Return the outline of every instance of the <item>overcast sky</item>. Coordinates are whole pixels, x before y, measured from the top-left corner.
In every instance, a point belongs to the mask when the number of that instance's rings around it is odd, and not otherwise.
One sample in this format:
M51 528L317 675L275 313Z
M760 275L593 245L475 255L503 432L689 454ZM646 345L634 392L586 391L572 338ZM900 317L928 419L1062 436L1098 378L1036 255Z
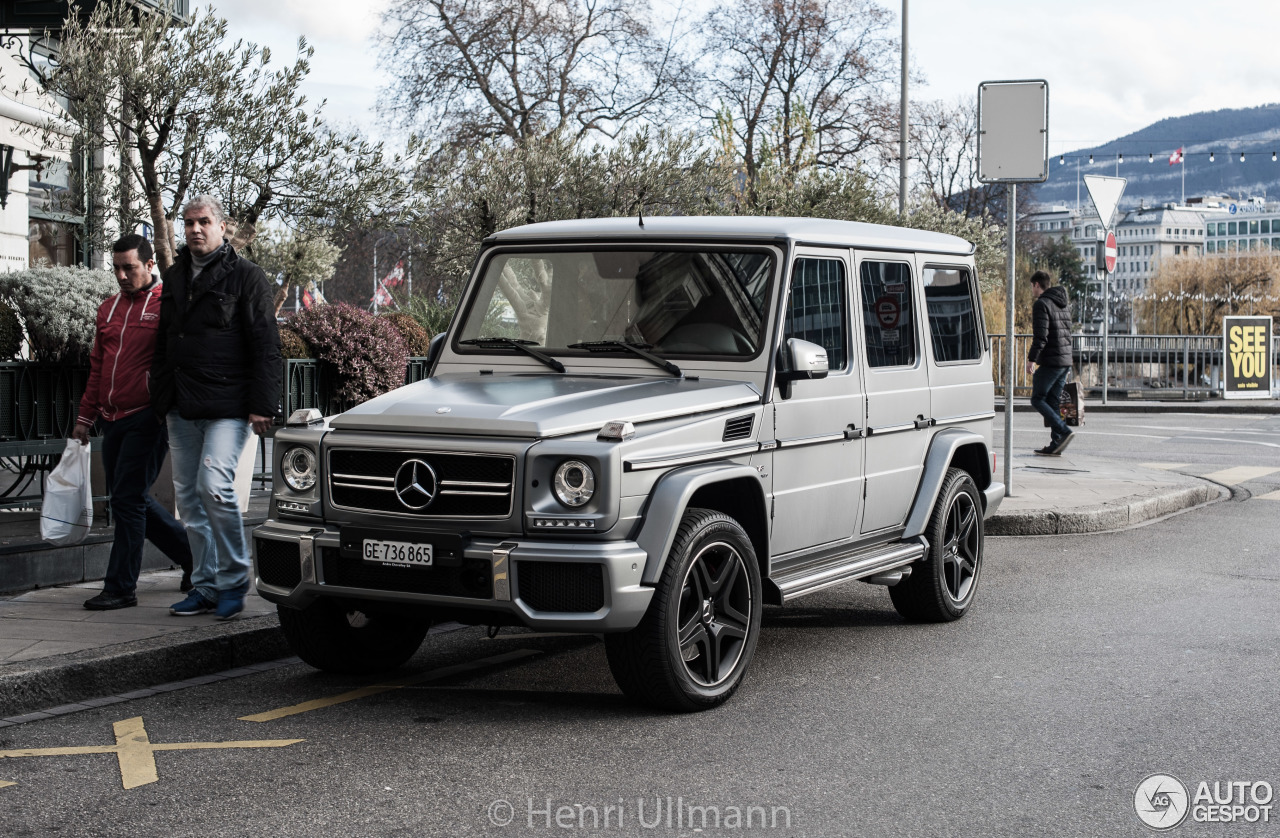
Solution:
M1167 117L1227 107L1257 106L1279 100L1275 55L1280 42L1280 4L1271 0L1237 0L1231 3L1183 0L909 0L909 46L914 67L926 76L928 85L911 90L912 97L953 99L974 94L983 80L1046 78L1050 85L1050 149L1052 154L1093 146ZM335 121L373 128L373 102L395 57L375 55L371 37L388 0L213 0L216 10L229 20L232 34L270 46L282 59L292 55L298 34L305 35L316 49L308 90L313 99L328 98L327 114ZM713 0L684 0L686 10L709 7ZM900 0L882 3L896 14L901 10Z

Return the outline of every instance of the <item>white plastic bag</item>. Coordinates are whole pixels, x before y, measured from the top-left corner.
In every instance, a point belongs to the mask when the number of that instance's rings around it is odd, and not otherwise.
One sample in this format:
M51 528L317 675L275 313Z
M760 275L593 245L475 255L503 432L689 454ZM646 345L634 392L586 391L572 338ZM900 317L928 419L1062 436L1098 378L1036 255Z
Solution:
M69 546L81 542L86 536L92 524L93 513L90 474L90 446L69 438L60 462L48 476L42 504L40 522L42 539L58 546Z

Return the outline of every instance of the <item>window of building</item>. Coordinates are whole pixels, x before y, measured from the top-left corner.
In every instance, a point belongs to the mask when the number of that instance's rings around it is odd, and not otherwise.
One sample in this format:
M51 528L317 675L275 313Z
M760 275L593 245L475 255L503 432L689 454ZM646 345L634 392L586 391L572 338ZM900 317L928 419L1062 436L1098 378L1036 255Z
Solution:
M848 310L846 302L844 265L841 261L832 259L800 258L795 264L784 334L784 338L798 338L821 346L826 350L830 371L844 370L847 363L847 334Z
M917 354L910 267L904 263L867 261L862 263L860 279L867 357L867 364L871 367L907 366L916 362Z
M1252 235L1257 235L1259 232L1259 220L1251 220L1249 223L1249 233Z
M1236 240L1232 239L1227 241L1227 248L1228 252L1236 252L1237 248L1237 244Z
M1217 235L1222 236L1227 234L1227 226L1228 226L1226 222L1218 222L1216 226L1217 230Z
M1267 234L1271 232L1271 223L1270 219L1264 219L1260 221L1260 233Z
M1206 244L1206 253L1216 253L1216 241L1208 241Z
M1229 222L1227 226L1229 235L1237 235L1237 222Z
M981 357L985 340L982 331L974 285L968 270L961 268L929 268L924 269L923 280L933 353L936 362L946 362L976 360Z

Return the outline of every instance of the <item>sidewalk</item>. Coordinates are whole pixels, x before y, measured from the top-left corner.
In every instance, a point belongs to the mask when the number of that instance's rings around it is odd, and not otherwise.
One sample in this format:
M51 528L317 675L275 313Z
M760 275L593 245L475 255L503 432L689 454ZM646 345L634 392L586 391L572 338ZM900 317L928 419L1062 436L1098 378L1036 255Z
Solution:
M235 667L256 666L289 655L271 605L251 594L243 618L219 624L211 615L179 618L168 614L167 606L181 599L178 570L146 572L139 584L139 607L110 612L89 612L81 604L99 588L97 581L45 588L0 599L0 728L35 718L81 709L80 701L112 701L172 689ZM1069 454L1059 457L1019 456L1013 463L1013 496L1005 499L997 515L987 522L988 535L1043 535L1096 532L1127 527L1225 496L1229 492L1215 483L1176 472Z
M1227 399L1219 398L1198 400L1162 399L1130 399L1123 396L1111 395L1104 406L1100 399L1088 398L1084 400L1086 420L1090 412L1103 413L1226 413L1253 415L1262 414L1280 414L1280 399ZM1028 412L1033 410L1028 398L1014 397L1014 412ZM1004 410L1004 396L996 396L995 411L1001 414Z

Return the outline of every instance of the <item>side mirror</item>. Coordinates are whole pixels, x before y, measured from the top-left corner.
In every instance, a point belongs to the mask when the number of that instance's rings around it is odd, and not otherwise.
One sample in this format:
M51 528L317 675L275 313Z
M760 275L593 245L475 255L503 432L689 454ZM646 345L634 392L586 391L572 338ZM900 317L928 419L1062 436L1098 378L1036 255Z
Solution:
M786 341L780 351L777 380L782 387L783 398L791 398L791 383L798 380L813 380L826 378L830 369L827 353L823 347L794 337Z
M434 336L431 340L429 344L427 356L427 362L428 376L433 374L435 365L442 352L447 332L443 332Z

